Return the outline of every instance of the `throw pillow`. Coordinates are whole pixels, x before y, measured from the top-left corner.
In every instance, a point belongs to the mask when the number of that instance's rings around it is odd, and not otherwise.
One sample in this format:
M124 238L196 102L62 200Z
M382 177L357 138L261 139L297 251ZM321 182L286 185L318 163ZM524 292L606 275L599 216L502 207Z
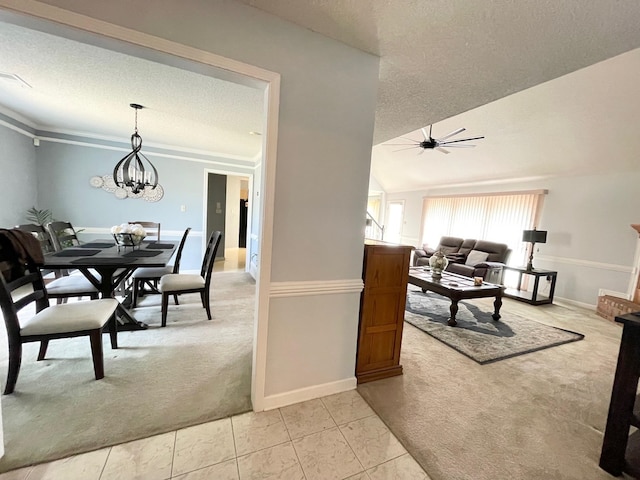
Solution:
M476 250L471 250L469 253L465 262L465 264L470 266L474 266L487 260L489 253Z

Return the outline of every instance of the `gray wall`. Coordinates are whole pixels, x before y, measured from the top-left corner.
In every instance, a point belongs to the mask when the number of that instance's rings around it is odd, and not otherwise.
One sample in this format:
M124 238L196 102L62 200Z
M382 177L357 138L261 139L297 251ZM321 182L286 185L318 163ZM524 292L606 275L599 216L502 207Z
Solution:
M34 206L38 206L36 166L36 149L31 138L0 124L0 203L0 228L10 228L18 224L27 223L25 216L27 210Z
M535 267L559 271L555 295L590 305L596 305L599 288L623 293L627 291L636 248L638 235L629 225L640 222L640 199L637 194L637 186L640 181L640 172L620 174L614 173L595 176L561 177L530 182L461 188L431 190L432 194L482 193L483 192L546 189L550 192L546 196L538 229L549 231L546 244L536 244ZM387 200L405 199L405 222L402 241L418 246L420 241L420 226L423 197L431 192L421 191L387 194Z
M112 169L125 152L92 147L42 141L37 151L38 167L38 190L41 207L50 209L58 220L67 220L78 227L87 229L106 228L129 221L145 219L161 223L162 232L173 231L180 232L171 239L178 240L185 228L191 227L192 231L185 246L181 266L181 270L199 270L202 259L203 208L205 169L216 166L211 164L173 159L154 155L149 149L144 153L155 165L159 173L159 182L164 190L164 196L159 202L148 202L142 199L118 199L112 194L100 188L94 188L89 183L90 177L112 174ZM241 167L233 168L225 165L226 170L237 170L240 175L254 170ZM104 234L80 234L87 239L100 237L104 238ZM166 233L162 233L162 238L170 239ZM186 207L186 212L181 211L182 204ZM221 160L228 164L228 159Z

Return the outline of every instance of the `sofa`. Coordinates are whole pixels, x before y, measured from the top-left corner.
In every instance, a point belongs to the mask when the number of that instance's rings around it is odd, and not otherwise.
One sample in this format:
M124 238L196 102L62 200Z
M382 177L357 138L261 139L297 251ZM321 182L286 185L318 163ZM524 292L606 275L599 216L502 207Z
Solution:
M506 244L483 240L466 239L444 236L435 249L430 248L425 245L420 249L414 250L414 266L429 265L429 259L438 249L446 256L449 261L446 271L470 277L481 277L489 283L502 284L503 270L511 251Z

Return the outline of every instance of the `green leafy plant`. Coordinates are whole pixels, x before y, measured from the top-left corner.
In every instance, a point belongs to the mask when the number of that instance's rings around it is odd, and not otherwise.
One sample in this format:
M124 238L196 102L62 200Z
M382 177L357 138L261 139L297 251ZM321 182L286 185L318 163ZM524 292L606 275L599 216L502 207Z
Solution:
M26 219L31 222L39 225L44 226L53 220L52 212L47 209L38 209L35 207L28 209L27 212Z

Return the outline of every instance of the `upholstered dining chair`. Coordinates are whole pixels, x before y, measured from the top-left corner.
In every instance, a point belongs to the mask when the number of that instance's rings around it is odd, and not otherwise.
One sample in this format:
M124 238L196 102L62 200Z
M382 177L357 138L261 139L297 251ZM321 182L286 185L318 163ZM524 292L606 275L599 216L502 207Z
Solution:
M138 224L145 228L147 237L155 238L156 241L160 241L160 235L161 225L160 223L144 221L130 221L129 224Z
M191 228L191 226L185 230L177 250L174 263L165 267L155 267L139 268L134 271L132 275L133 288L132 301L132 306L134 309L137 305L137 300L141 293L145 294L150 291L144 289L146 284L152 293L160 293L158 290L158 283L163 275L174 273L179 273L180 265L182 254L186 240ZM176 304L178 303L177 294L174 297Z
M76 302L68 304L50 306L42 275L38 267L31 262L20 259L14 246L5 236L0 236L0 305L7 331L9 354L9 362L7 379L4 394L12 394L15 388L22 360L22 344L30 342L41 342L37 360L44 360L49 340L89 335L96 381L104 377L104 366L102 346L102 332L109 322L112 348L117 348L117 335L115 313L118 304L115 299L106 299ZM18 314L24 307L35 304L35 315L26 320L21 320Z
M51 280L47 279L46 286L48 297L56 299L58 304L66 302L68 298L75 298L88 297L91 299L97 299L99 295L98 289L83 275L69 275L68 270L58 270L44 271L40 270L43 275L48 275L53 272L55 279ZM55 244L52 240L50 232L43 226L39 225L23 224L16 227L19 230L32 233L38 240L44 253L50 253L61 250L60 243ZM66 224L67 222L58 222Z
M217 250L221 240L222 233L219 231L214 231L209 237L204 257L202 263L200 274L187 274L173 273L162 276L159 285L159 290L162 294L162 321L161 326L165 328L166 324L168 307L168 301L170 294L175 296L186 293L200 293L202 304L206 311L208 319L211 320L210 301L210 289L212 272Z

